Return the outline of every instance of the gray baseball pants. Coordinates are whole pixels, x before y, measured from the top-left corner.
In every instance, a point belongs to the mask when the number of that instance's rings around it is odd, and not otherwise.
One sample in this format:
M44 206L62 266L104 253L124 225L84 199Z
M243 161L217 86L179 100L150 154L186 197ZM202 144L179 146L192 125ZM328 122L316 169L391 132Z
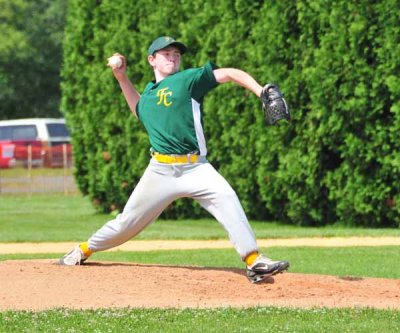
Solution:
M199 202L202 207L212 214L227 232L230 240L239 255L243 259L250 253L258 250L254 234L249 224L246 216L235 192L225 179L203 157L200 163L186 164L164 164L152 159L139 182L132 193L121 214L118 214L116 218L108 222L90 237L88 241L88 248L94 252L113 248L129 240L158 218L165 208L178 198L189 197Z

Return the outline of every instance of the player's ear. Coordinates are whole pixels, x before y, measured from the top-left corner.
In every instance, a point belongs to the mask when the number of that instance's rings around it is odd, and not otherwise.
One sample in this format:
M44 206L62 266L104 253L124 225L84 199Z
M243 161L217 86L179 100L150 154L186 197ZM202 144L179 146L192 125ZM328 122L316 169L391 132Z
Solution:
M148 61L150 65L154 67L155 63L154 65L155 59L155 55L148 55Z

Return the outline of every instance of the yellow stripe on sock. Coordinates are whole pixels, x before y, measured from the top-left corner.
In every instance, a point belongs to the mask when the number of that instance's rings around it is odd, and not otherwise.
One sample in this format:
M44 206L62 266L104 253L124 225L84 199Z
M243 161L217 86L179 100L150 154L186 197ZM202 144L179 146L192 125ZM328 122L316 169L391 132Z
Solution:
M251 266L254 262L258 256L260 254L257 252L254 252L250 253L250 254L246 256L245 261L248 266Z
M85 256L88 257L94 252L90 250L88 246L88 242L83 242L85 243L81 243L79 246Z

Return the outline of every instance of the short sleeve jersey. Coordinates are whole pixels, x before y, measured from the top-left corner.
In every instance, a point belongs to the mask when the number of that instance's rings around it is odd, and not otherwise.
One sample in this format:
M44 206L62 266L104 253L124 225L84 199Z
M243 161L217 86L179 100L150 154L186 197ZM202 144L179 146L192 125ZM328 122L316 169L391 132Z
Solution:
M136 111L148 134L152 150L164 154L173 154L182 155L196 152L205 157L207 153L206 144L203 128L202 106L204 96L211 90L218 85L214 75L213 71L217 66L208 61L203 67L184 70L171 75L156 83L152 82L148 83L139 101Z

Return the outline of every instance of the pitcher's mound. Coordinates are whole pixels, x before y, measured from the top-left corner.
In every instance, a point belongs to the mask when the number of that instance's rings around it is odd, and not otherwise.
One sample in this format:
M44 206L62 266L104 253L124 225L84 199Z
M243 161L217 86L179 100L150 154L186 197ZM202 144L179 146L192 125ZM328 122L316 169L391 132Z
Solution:
M152 265L112 262L92 262L82 266L68 267L57 265L55 260L15 260L0 262L0 311L9 310L40 310L64 307L77 309L127 307L171 307L178 308L193 307L197 308L222 307L280 306L291 307L368 307L400 309L400 280L390 279L339 277L309 274L282 273L261 284L252 284L248 282L244 270L220 268Z

